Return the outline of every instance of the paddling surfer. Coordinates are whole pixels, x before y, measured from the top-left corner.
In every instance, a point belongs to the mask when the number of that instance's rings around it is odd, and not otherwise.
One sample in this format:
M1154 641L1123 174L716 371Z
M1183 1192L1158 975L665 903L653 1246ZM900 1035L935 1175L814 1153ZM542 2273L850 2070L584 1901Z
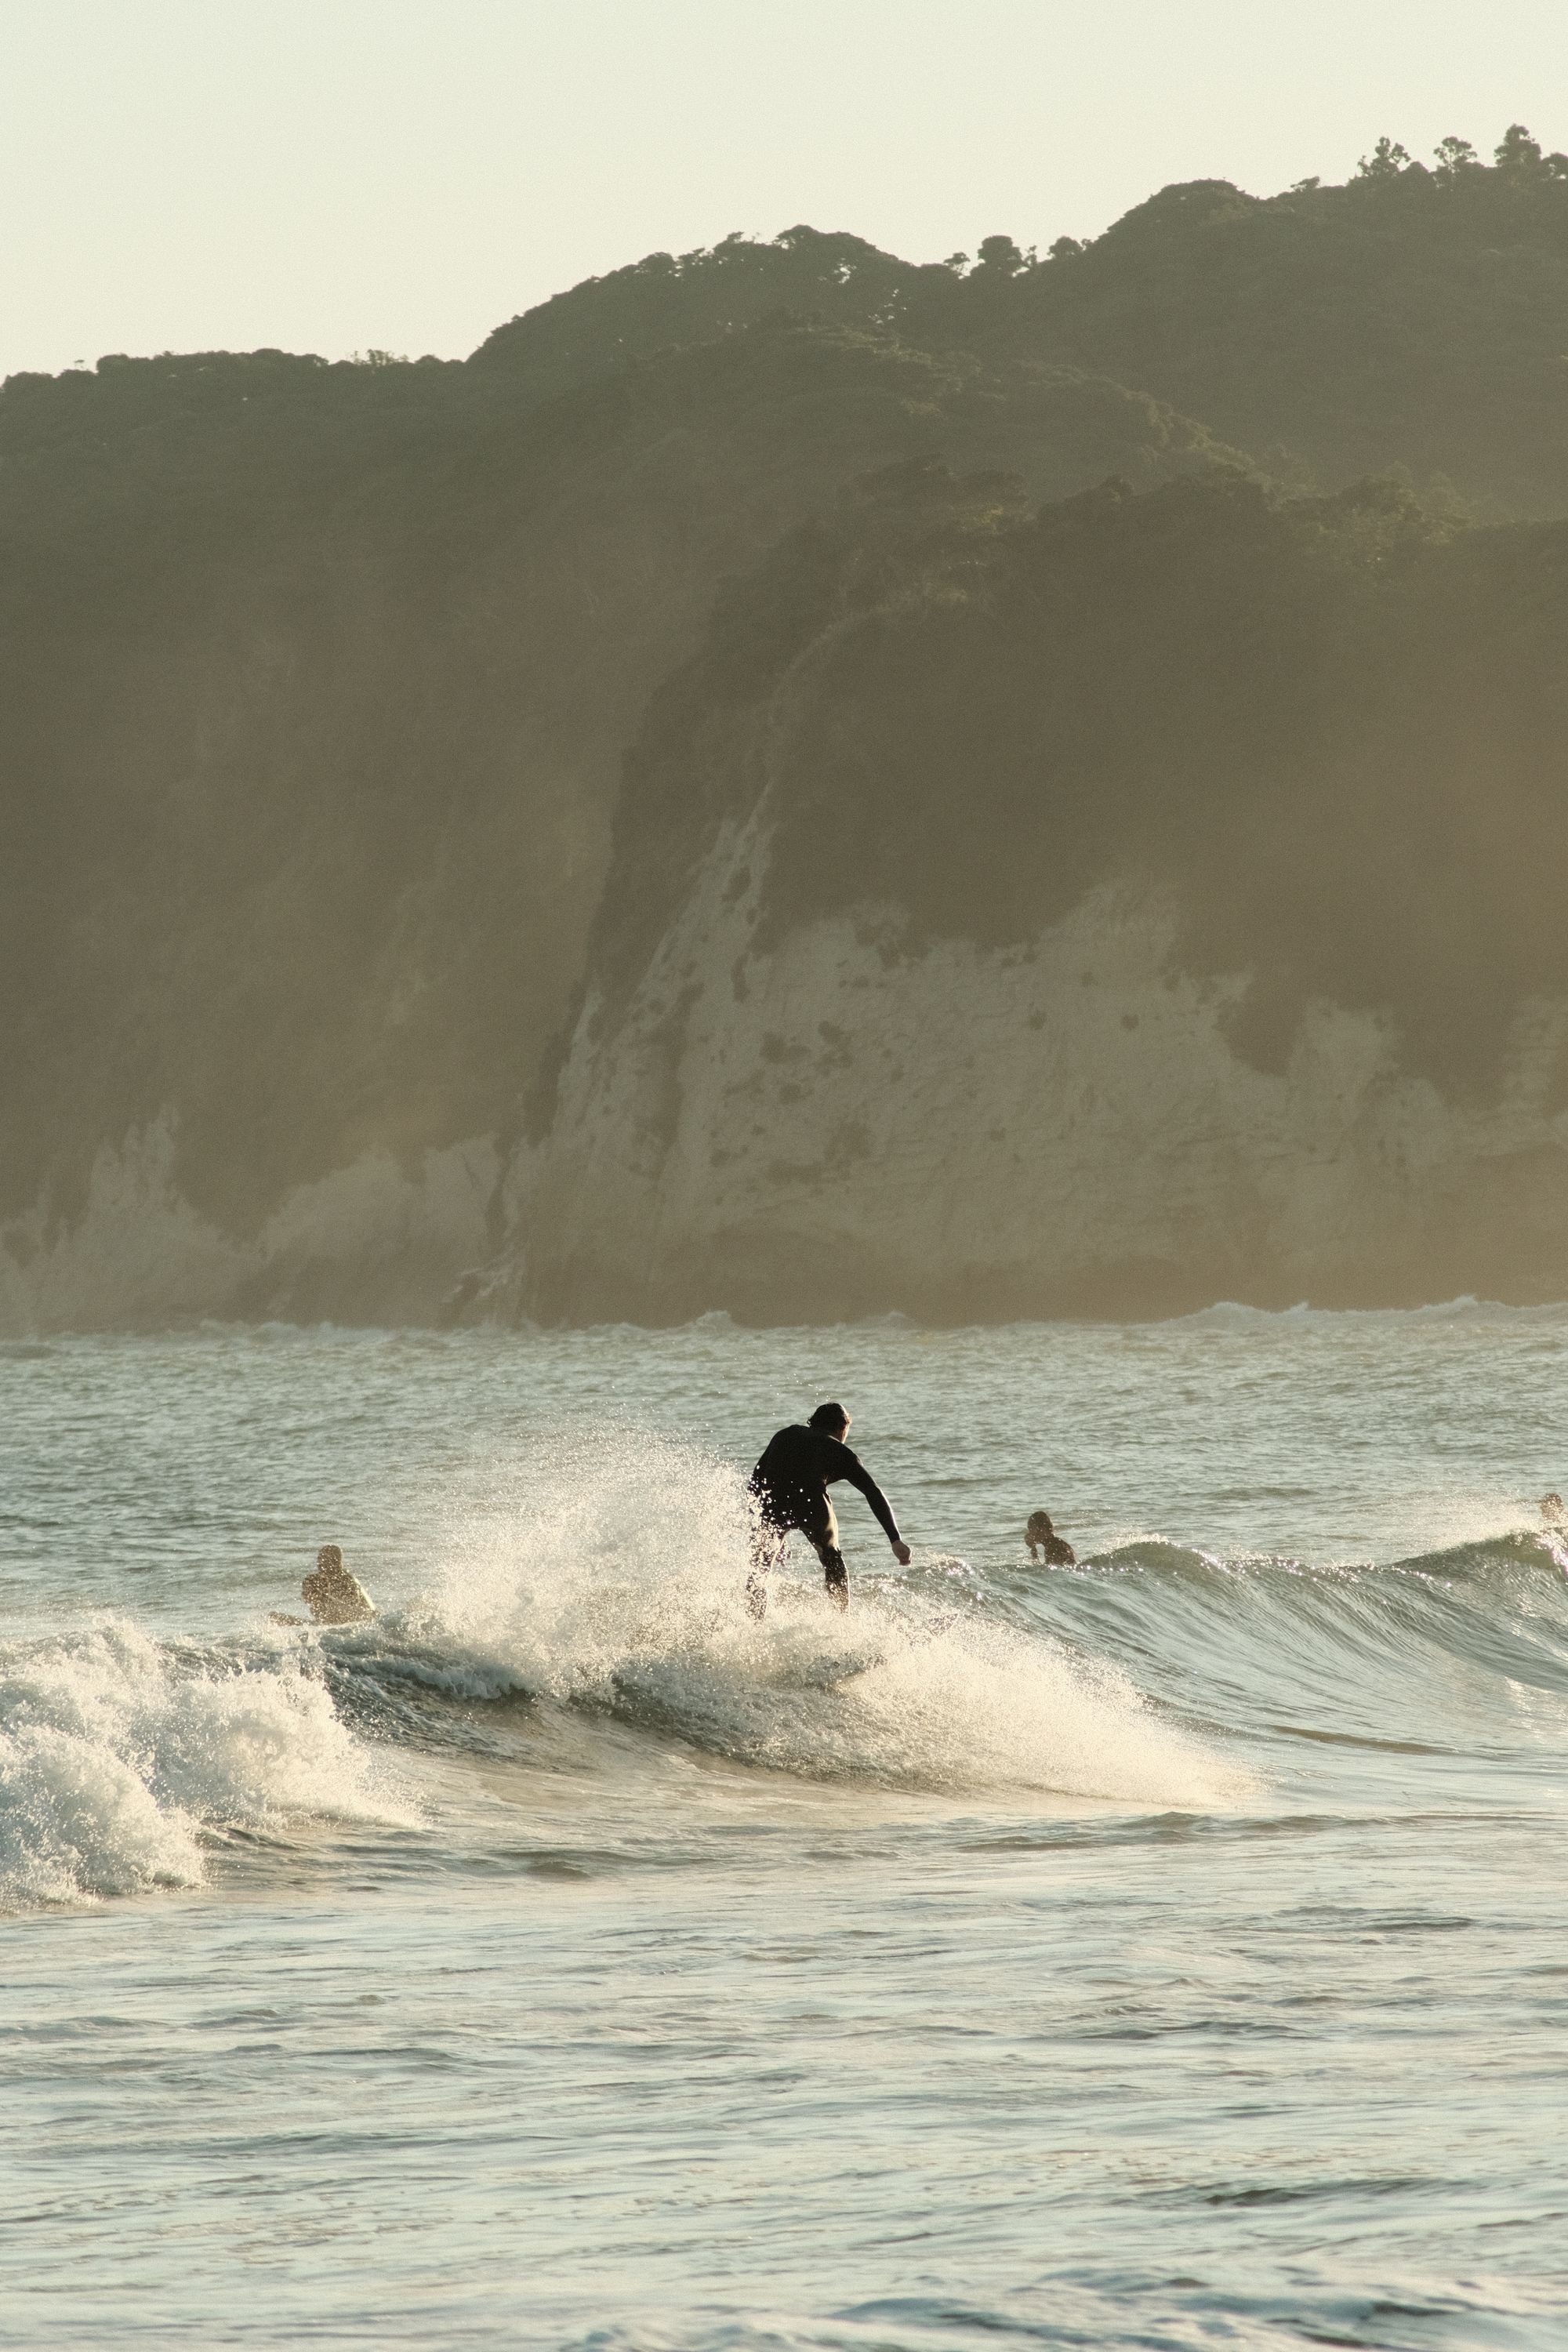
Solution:
M302 1580L301 1595L310 1608L313 1622L334 1625L367 1622L377 1615L375 1607L356 1577L345 1566L340 1546L327 1543L319 1549L316 1570ZM303 1622L297 1618L274 1612L271 1622L293 1625Z
M841 1609L848 1606L847 1570L839 1546L837 1518L826 1489L833 1484L847 1480L860 1490L883 1529L900 1565L908 1566L911 1553L900 1536L892 1510L879 1486L845 1442L851 1419L840 1403L820 1404L806 1425L794 1424L775 1433L754 1467L749 1485L755 1517L746 1601L753 1616L762 1617L766 1608L766 1574L781 1559L788 1533L798 1529L809 1539L824 1567L826 1589Z

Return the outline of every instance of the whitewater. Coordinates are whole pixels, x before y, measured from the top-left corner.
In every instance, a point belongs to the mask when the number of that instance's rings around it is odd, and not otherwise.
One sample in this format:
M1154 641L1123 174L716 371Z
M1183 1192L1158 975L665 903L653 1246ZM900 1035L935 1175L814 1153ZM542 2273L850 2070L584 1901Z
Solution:
M1567 2016L1568 1555L1536 1506L1568 1481L1568 1311L1458 1301L1403 1314L1215 1309L1158 1325L745 1331L715 1316L681 1330L393 1332L258 1327L0 1344L0 2344L547 2346L623 2352L951 2352L985 2346L1548 2347L1568 2326L1562 2037ZM745 1612L745 1474L769 1434L837 1396L914 1550L902 1570L853 1490L837 1489L853 1605L840 1616L798 1540L761 1624ZM279 1625L321 1542L337 1541L382 1612L368 1626ZM1043 1507L1079 1550L1077 1570L1030 1566L1022 1528Z

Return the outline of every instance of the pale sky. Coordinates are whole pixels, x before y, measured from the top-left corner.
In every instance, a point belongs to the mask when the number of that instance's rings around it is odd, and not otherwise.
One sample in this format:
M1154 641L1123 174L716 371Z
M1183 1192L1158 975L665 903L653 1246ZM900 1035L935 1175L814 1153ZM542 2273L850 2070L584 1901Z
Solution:
M1342 180L1384 131L1423 157L1448 132L1489 152L1510 121L1521 119L1547 148L1568 148L1568 0L0 0L0 373L89 363L103 352L219 348L465 354L499 321L577 280L658 249L686 250L740 229L770 236L798 222L855 232L912 258L938 258L1003 231L1025 246L1095 233L1163 184L1213 175L1265 194L1310 174Z

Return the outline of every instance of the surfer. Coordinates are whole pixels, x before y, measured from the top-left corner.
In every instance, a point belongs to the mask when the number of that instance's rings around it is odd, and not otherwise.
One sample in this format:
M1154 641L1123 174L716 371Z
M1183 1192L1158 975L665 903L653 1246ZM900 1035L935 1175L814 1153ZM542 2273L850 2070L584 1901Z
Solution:
M860 1490L883 1529L900 1565L908 1566L911 1555L881 1489L845 1442L851 1419L840 1403L820 1404L806 1425L792 1424L774 1434L754 1468L749 1485L755 1519L746 1598L751 1613L760 1618L766 1611L766 1574L781 1559L788 1533L798 1529L811 1543L824 1567L826 1589L841 1609L848 1606L847 1577L828 1486L847 1479Z
M1568 1529L1568 1507L1561 1495L1553 1491L1543 1496L1539 1507L1544 1526L1550 1529L1563 1530Z
M1046 1564L1055 1566L1076 1564L1076 1555L1071 1546L1064 1539L1056 1535L1050 1516L1042 1510L1037 1510L1028 1517L1025 1533L1031 1561L1035 1561L1042 1550Z
M377 1614L374 1604L357 1579L344 1566L341 1547L329 1543L319 1549L316 1570L302 1580L301 1593L316 1623L334 1625L367 1622ZM272 1612L273 1622L297 1624L304 1621L279 1612Z

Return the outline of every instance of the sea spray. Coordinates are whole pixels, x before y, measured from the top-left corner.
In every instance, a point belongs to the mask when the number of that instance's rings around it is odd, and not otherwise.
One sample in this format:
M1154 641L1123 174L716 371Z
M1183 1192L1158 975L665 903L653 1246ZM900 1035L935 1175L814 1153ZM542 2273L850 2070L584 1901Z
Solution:
M761 1622L742 1604L750 1517L741 1475L689 1443L637 1430L597 1428L560 1433L485 1510L455 1533L443 1575L407 1622L423 1630L438 1679L480 1697L510 1688L612 1713L729 1757L811 1779L847 1777L954 1790L1018 1786L1170 1809L1232 1803L1251 1786L1247 1775L1183 1730L1152 1714L1129 1676L1024 1625L989 1622L942 1565L855 1577L847 1617L829 1603L810 1552L773 1577L770 1608Z

